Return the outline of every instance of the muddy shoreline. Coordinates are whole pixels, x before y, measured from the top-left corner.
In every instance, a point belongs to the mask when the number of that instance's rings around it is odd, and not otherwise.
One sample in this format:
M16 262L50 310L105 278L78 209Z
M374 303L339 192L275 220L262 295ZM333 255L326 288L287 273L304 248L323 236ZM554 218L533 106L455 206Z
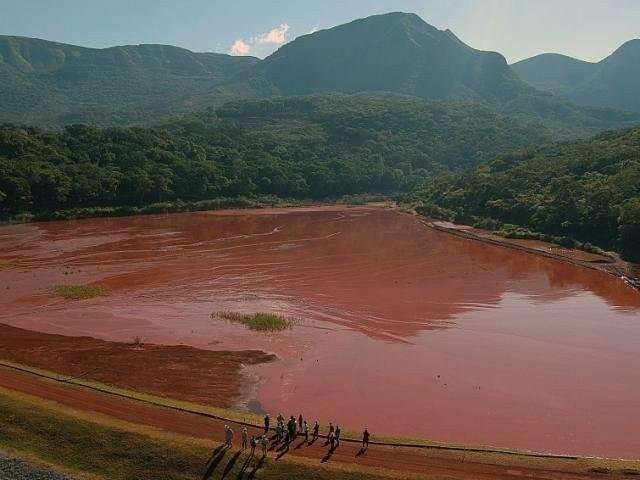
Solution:
M606 256L588 253L573 249L567 249L551 243L536 240L520 239L509 239L498 235L490 231L464 225L451 223L420 215L416 212L412 212L408 215L414 215L424 219L423 223L426 227L460 237L536 255L542 256L586 268L603 272L621 279L628 285L640 293L640 265L625 261L613 252L607 252ZM592 260L581 259L580 257L591 257Z
M0 358L39 369L51 370L74 379L92 380L122 388L217 407L231 408L240 406L238 399L256 391L255 379L245 373L245 366L274 361L275 355L253 350L238 351L206 350L180 345L163 345L110 342L88 337L78 337L47 334L0 324Z

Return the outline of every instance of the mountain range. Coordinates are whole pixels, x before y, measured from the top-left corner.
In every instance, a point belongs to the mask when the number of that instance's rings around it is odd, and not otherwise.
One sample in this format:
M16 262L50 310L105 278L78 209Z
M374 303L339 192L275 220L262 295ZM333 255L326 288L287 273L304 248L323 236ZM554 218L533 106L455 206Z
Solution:
M604 93L602 101L586 108L573 104L565 86L582 75L581 64L563 77L563 87L558 90L550 89L522 73L528 64L521 62L512 68L500 53L479 51L465 44L450 31L436 29L416 15L398 12L373 16L296 38L265 59L210 53L196 53L180 48L162 45L146 45L93 49L21 37L0 37L0 120L54 126L72 123L93 123L103 125L144 124L155 123L172 116L235 100L324 93L361 93L404 96L421 100L481 102L500 114L544 125L565 136L577 136L631 124L639 119L639 115L627 114L611 109Z
M625 43L609 56L599 62L593 63L554 53L542 54L513 64L512 68L521 78L536 88L562 96L579 105L612 108L640 112L640 39L635 39Z

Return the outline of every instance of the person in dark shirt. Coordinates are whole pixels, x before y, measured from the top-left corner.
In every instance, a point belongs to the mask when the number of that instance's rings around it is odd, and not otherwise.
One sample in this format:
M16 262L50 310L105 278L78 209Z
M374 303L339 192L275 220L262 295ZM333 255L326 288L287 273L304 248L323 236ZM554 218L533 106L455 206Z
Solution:
M266 414L264 418L264 433L267 434L269 430L270 424L270 419L269 414Z
M365 428L364 432L363 433L362 446L362 450L363 452L366 451L369 445L370 433L367 431L369 430Z
M257 444L255 437L256 436L252 436L250 442L251 451L250 456L253 457L255 453L255 451Z

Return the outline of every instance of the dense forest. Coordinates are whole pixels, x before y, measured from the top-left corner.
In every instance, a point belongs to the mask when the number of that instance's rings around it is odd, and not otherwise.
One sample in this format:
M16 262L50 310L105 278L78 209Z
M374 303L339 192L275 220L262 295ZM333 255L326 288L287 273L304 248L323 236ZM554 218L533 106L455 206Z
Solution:
M505 231L509 235L535 236L536 232L562 237L571 245L571 239L592 243L601 247L618 249L629 258L640 260L640 127L630 130L601 134L591 139L561 143L552 143L542 147L504 154L478 167L459 173L446 174L428 181L415 195L422 203L420 209L424 213Z
M102 128L74 124L58 131L6 124L0 127L0 213L6 217L26 212L41 216L55 211L83 207L141 206L156 202L205 200L226 197L266 195L297 199L322 199L366 192L382 193L408 191L436 173L478 164L500 153L547 140L551 137L542 129L503 118L480 106L452 103L439 103L397 98L372 98L330 95L232 103L219 110L208 110L155 127L124 127Z

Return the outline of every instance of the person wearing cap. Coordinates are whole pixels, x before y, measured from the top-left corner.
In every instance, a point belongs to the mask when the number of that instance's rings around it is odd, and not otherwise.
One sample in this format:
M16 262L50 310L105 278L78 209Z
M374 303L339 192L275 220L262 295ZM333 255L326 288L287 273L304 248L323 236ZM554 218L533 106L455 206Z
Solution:
M227 425L225 427L226 430L225 435L225 443L227 447L231 447L232 446L234 433L232 429Z
M367 428L366 427L363 433L362 446L362 450L363 452L367 449L369 445L370 433L369 433Z

